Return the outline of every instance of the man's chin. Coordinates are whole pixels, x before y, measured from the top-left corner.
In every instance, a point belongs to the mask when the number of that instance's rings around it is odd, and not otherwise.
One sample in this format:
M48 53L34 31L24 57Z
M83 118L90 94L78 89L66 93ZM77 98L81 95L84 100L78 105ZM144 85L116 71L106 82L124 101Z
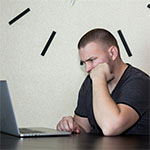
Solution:
M107 83L109 83L115 79L115 77L113 77L113 78L107 81Z

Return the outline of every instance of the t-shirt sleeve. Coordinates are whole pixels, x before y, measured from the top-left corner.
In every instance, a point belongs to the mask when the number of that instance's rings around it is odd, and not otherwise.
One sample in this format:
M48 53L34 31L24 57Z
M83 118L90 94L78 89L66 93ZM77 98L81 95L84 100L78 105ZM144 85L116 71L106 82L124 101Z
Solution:
M87 108L86 99L87 85L86 83L88 82L88 76L84 81L81 87L78 95L78 99L77 106L75 110L75 114L81 117L87 117L87 112L88 112Z
M125 84L122 88L124 89L119 93L117 94L119 94L119 98L117 102L118 104L121 103L126 104L133 108L139 115L140 116L141 116L148 110L149 104L149 91L150 79L149 77L143 78L137 78L139 77L132 79Z

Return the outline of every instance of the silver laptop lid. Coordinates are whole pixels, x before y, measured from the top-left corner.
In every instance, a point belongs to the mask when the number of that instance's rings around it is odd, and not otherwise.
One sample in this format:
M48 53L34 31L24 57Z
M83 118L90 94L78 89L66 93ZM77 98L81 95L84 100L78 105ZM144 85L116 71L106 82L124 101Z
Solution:
M6 133L18 136L20 135L16 120L12 104L10 95L7 83L5 80L1 80L3 81L0 81L0 131Z
M20 137L38 136L48 136L65 135L70 135L71 133L72 132L58 131L54 129L40 127L30 128L26 128L26 132L21 132L17 125L17 120L16 122L15 114L14 112L12 103L11 98L9 91L7 82L4 80L5 81L0 81L0 132L2 132L13 135Z

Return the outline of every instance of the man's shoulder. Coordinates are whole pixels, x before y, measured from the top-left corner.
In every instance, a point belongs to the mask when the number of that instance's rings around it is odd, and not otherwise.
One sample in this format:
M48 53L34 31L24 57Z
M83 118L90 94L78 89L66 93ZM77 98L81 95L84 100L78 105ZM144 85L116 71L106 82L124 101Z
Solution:
M131 89L128 87L133 87L137 89L138 88L142 87L143 89L144 85L146 89L147 87L148 89L150 81L150 77L147 75L149 74L147 74L141 70L129 64L127 68L123 74L121 78L118 83L119 88L120 87L125 87L123 88L127 87L127 89Z
M90 75L87 75L82 84L80 90L80 92L84 92L82 91L87 92L90 88L91 90L92 85L92 81L90 77Z
M129 64L127 70L125 72L125 77L129 79L137 79L138 78L139 79L150 80L150 79L149 75L140 69Z
M92 83L92 81L89 74L88 74L84 80L83 83L84 84L88 85Z

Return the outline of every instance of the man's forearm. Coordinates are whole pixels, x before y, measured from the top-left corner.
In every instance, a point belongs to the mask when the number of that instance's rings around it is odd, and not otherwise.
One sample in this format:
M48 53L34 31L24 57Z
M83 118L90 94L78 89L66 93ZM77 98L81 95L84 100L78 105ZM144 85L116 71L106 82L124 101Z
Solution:
M74 120L78 125L80 129L81 132L84 132L89 133L91 129L90 122L89 124L88 118L83 118L76 115L74 115Z
M93 106L95 118L98 124L103 131L103 133L108 131L105 130L110 130L110 126L111 127L113 128L117 123L118 117L119 119L120 110L118 106L113 100L110 95L109 92L107 85L107 83L105 79L94 79L92 80L93 84Z

